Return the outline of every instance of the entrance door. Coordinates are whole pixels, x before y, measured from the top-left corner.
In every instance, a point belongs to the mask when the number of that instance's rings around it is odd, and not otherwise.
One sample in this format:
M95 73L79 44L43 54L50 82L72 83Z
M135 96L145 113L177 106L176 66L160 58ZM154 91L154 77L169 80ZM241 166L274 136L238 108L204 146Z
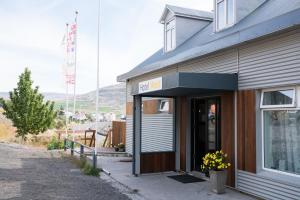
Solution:
M192 135L191 140L191 154L192 152L191 166L192 170L200 171L200 167L202 163L202 158L206 153L215 151L220 150L221 146L220 121L220 98L214 98L200 99L194 98L196 99L192 99L191 105L192 107L191 112L192 110L191 122L192 122L191 126L192 130L191 131Z

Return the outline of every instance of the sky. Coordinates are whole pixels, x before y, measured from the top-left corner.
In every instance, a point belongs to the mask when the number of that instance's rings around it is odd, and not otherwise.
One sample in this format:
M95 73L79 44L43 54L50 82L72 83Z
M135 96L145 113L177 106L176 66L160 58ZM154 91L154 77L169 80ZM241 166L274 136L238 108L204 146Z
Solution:
M77 81L76 90L79 95L96 89L97 51L97 22L98 0L0 0L0 67L1 71L0 84L0 91L5 92L10 91L15 88L19 76L27 66L31 71L34 84L39 86L41 92L55 92L64 93L66 89L63 78L64 53L61 44L65 31L65 24L74 22L75 11L78 11L77 68ZM100 21L100 87L116 84L116 77L121 74L126 73L162 47L163 43L163 26L158 21L166 4L208 11L213 10L213 0L101 0Z

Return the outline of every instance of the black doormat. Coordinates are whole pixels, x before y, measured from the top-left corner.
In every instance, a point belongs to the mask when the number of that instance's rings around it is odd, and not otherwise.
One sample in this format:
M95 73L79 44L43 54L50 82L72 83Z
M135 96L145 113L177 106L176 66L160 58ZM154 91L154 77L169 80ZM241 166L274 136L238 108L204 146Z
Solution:
M202 182L206 180L196 177L186 174L183 175L179 175L167 176L170 178L185 184L188 183Z

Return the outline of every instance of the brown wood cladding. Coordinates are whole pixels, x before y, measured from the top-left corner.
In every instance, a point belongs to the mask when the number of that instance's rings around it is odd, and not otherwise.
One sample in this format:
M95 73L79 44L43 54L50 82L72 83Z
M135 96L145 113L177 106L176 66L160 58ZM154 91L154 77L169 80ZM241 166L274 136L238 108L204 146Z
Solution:
M149 100L143 101L143 114L156 114L158 113L159 101L160 100L154 99L153 100Z
M141 173L151 173L169 171L174 171L175 169L175 152L156 152L152 153L141 153L140 160L140 167Z
M256 99L255 90L247 90L243 91L239 91L237 97L237 146L238 154L237 156L238 160L237 164L238 169L254 173L256 173L256 125L255 127L256 119L255 115L256 111Z
M125 144L126 142L126 122L124 121L113 121L112 124L112 145L117 145L121 143Z
M133 113L133 102L127 102L126 105L126 115L132 115Z
M186 97L180 97L180 118L180 170L185 171L186 171L186 140L187 130L188 108L188 102Z
M234 156L235 158L234 147L234 94L233 92L229 92L221 95L221 148L228 156L228 160L231 164L231 166L228 170L228 174L227 185L234 187L235 185L235 166L234 168L235 163Z

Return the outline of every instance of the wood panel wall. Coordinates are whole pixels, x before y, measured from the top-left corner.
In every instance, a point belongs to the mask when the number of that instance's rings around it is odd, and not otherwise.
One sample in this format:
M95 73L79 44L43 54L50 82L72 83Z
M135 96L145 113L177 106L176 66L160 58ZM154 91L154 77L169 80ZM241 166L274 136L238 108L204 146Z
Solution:
M231 164L231 166L228 170L227 186L228 185L234 187L235 185L235 151L234 130L234 94L233 92L229 92L221 95L221 148L228 156L228 160Z
M152 99L154 100L149 100L143 101L143 114L158 114L159 112L158 113L159 104L159 100L157 99Z
M238 149L237 161L238 169L254 173L256 173L256 115L256 99L255 90L246 90L242 91L238 91L237 100L237 151Z
M151 153L141 153L140 160L140 169L141 173L151 173L160 172L171 171L175 171L175 152L155 152Z
M113 121L112 124L112 144L113 146L117 145L121 143L125 144L126 142L126 122L124 121Z
M127 102L126 105L126 115L133 115L133 102Z
M180 111L181 109L180 116L180 134L180 145L179 143L180 149L180 170L185 171L186 171L186 140L187 130L188 120L187 122L188 116L188 102L187 97L180 97Z

